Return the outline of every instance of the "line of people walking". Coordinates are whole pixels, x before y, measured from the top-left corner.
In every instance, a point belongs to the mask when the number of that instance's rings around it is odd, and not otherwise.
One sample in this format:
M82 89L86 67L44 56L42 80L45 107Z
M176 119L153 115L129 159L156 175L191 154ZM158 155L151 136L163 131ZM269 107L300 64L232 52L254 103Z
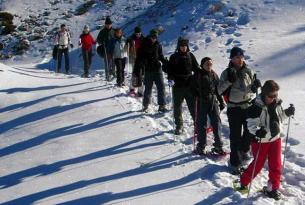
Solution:
M166 73L172 98L175 127L173 131L175 135L181 135L184 131L182 113L182 105L185 100L191 117L194 123L194 136L197 140L195 154L204 155L210 152L222 155L226 153L223 149L222 129L220 113L227 107L227 114L229 125L230 153L229 166L233 175L241 174L240 190L244 190L263 167L265 160L268 159L269 171L269 181L266 191L269 196L276 199L280 198L279 190L281 171L281 143L280 134L282 130L283 121L287 118L293 116L295 112L294 105L283 110L282 103L278 96L279 86L274 80L267 80L263 86L253 70L249 68L244 59L244 51L238 47L233 47L230 52L230 61L219 77L213 69L213 59L207 56L203 57L199 64L194 54L190 51L188 39L182 38L178 39L176 51L168 59L163 56L162 46L158 40L158 31L152 29L145 38L139 26L135 27L134 32L130 37L125 39L122 28L113 29L111 19L107 16L104 28L100 31L95 42L91 35L89 27L85 26L79 43L82 47L82 51L84 63L84 77L88 77L91 63L93 44L98 43L97 52L104 60L106 80L110 81L112 77L116 76L116 82L118 87L125 86L125 67L129 63L132 69L132 75L130 85L130 95L143 97L142 106L142 111L147 112L150 108L153 83L157 87L158 111L163 113L168 111L165 98L165 90L164 73ZM69 62L66 56L68 52L68 45L72 46L70 38L63 27L56 39L58 47L58 73L61 63L61 55L65 54L65 70L69 72ZM211 125L214 138L213 148L208 151L207 142L207 130ZM243 167L246 161L251 160L250 147L253 159L247 169Z

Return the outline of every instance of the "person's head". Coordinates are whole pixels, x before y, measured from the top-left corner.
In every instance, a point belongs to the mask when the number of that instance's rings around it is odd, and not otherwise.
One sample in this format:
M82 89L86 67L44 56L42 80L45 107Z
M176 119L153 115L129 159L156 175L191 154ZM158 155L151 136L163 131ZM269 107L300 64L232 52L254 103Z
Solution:
M158 31L154 29L153 28L150 32L149 36L151 40L153 43L156 42L158 35Z
M211 58L209 57L206 57L202 58L200 66L204 69L208 71L211 71L213 66L213 62Z
M180 52L185 53L188 51L189 51L189 46L188 48L189 40L187 39L179 38L178 41L178 48Z
M105 20L105 26L107 29L111 29L112 27L112 22L109 16L107 16Z
M230 52L230 58L232 63L235 68L240 69L244 64L244 52L241 48L237 47L233 47Z
M84 33L88 34L90 31L90 29L88 25L85 25L83 31Z
M66 29L66 25L65 24L61 24L60 29L61 31L65 31Z
M122 37L123 33L123 30L121 28L117 28L116 30L115 28L115 36L118 38Z
M278 96L278 92L280 88L278 84L273 80L267 80L264 84L262 88L262 99L267 106L276 100Z
M142 32L141 27L137 26L134 28L134 34L136 38L140 38L142 34Z

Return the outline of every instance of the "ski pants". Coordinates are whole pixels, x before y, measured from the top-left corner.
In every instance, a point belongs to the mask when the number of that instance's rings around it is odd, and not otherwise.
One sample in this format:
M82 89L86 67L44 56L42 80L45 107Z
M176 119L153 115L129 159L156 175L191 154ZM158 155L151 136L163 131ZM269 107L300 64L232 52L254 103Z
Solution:
M261 147L258 156L254 173L254 179L263 167L266 160L268 158L269 178L268 184L272 186L272 190L279 189L280 185L280 181L282 169L281 154L281 140L280 138L272 142L265 143L261 143ZM258 142L255 142L251 144L252 148L252 152L254 157L253 161L251 163L241 176L241 184L246 186L251 182L251 178L254 167L255 159L257 153L260 145Z
M125 78L124 74L125 70L126 59L124 58L115 58L114 61L115 64L117 69L116 70L117 79L117 83L120 87L124 82Z
M173 109L175 122L176 128L180 129L183 125L182 108L182 104L185 98L190 114L194 122L195 102L195 97L191 94L190 87L179 87L173 86L172 92L173 102Z
M157 88L158 98L158 105L165 105L165 87L163 79L163 75L162 72L147 72L146 70L144 77L144 87L145 85L144 92L143 105L144 107L148 106L151 102L151 97L153 84L154 82Z
M65 49L59 48L58 50L58 54L57 59L58 57L57 61L58 59L57 67L57 71L58 73L61 69L62 56L64 53L65 63L65 71L68 72L69 70L69 53L68 48L63 48Z
M84 63L84 74L87 75L89 74L89 69L92 62L92 49L88 50L82 49L82 55Z
M249 151L250 147L251 140L247 137L246 132L247 129L246 124L246 109L242 109L239 107L232 107L227 109L228 120L229 124L230 136L230 162L231 166L240 166L242 161L240 152L241 153L245 153ZM242 132L242 127L243 129L243 135Z
M214 96L209 100L205 102L202 102L202 100L199 100L198 106L197 111L198 109L198 121L197 125L198 141L198 146L202 148L206 147L207 141L207 135L206 130L208 127L208 118L209 116L211 126L213 127L214 141L213 146L217 148L222 148L223 143L220 135L221 133L221 127L220 112L218 104L216 104L216 99L215 101L216 96Z

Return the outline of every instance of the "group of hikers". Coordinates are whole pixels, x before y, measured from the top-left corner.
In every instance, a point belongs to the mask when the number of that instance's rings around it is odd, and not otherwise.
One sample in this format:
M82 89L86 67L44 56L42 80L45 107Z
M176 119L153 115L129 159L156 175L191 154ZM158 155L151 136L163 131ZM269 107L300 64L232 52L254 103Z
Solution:
M165 58L162 52L162 46L158 41L158 30L150 30L148 37L144 37L139 26L135 27L134 32L129 38L125 39L121 28L113 29L111 19L107 16L104 28L100 31L95 42L90 33L89 27L85 26L79 42L82 49L84 64L84 77L88 77L91 62L93 45L98 42L97 53L104 59L106 80L111 80L110 76L116 76L117 86L123 86L125 81L124 75L127 58L132 68L132 77L130 87L130 94L142 97L143 112L147 112L151 103L152 87L156 84L159 112L166 112L165 87L163 72L167 73L168 85L171 89L175 127L174 134L179 135L183 134L182 102L186 101L189 112L194 122L194 131L197 137L197 144L194 152L199 155L205 155L209 152L221 155L225 153L223 149L223 141L221 137L221 122L220 113L226 106L230 133L230 155L229 164L232 174L240 176L240 182L239 191L248 190L249 184L262 169L267 158L268 160L269 181L265 189L267 196L276 199L281 199L279 190L282 170L281 149L281 141L280 134L283 130L283 121L287 118L293 116L295 112L294 106L283 109L282 102L278 96L280 88L277 82L268 79L262 86L260 81L256 76L255 72L249 68L245 62L243 49L234 46L230 52L230 60L226 69L221 73L220 78L213 69L213 59L209 57L203 57L199 64L190 49L188 39L179 37L176 50L169 59ZM65 70L69 73L68 47L71 43L70 37L63 24L56 40L59 49L58 54L58 72L61 65L61 56L65 54ZM210 123L214 137L213 149L207 151L207 130ZM244 168L245 162L250 160L250 147L253 158L248 167Z

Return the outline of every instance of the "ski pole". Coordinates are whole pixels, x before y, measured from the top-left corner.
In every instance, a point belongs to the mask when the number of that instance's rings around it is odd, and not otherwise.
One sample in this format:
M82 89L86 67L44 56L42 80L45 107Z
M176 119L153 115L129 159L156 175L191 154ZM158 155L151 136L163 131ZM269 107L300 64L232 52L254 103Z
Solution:
M197 137L198 123L198 97L196 97L195 102L195 108L194 112L195 110L194 117L194 128L193 143L193 151L197 150L196 149L196 144L195 146Z
M289 116L288 120L288 124L286 138L285 143L284 156L283 161L282 170L284 170L286 155L287 146L288 142L289 134L290 126L291 116ZM292 105L294 104L290 104L290 107L294 106Z
M261 147L262 142L261 144L261 137L259 141L258 144L259 142L259 147L255 157L254 165L253 170L251 175L251 179L248 192L247 197L248 200L250 194L252 183L254 177L254 173L256 168L256 166L258 159L259 154Z
M172 113L172 120L173 118L172 122L174 122L172 124L173 130L175 126L174 120L175 122L174 111L174 102L173 93L170 85L168 86L169 88L169 92L171 95L171 99L172 111L173 115Z

